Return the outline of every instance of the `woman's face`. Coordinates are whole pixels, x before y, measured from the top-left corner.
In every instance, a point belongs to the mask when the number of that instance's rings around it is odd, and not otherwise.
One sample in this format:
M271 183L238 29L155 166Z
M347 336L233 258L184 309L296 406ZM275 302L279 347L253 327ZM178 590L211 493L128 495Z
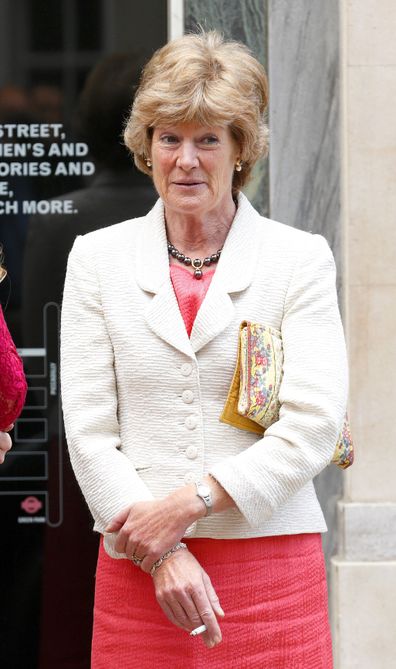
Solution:
M228 127L214 126L205 126L190 123L186 124L157 126L153 131L151 153L153 181L168 213L172 211L180 213L202 216L208 213L225 212L232 202L232 180L238 153L238 148Z

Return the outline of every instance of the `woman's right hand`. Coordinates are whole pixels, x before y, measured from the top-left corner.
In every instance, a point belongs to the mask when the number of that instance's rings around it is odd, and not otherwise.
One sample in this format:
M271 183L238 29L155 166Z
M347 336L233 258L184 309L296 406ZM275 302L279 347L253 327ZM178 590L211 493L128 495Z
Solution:
M222 636L216 616L224 617L224 613L220 605L217 595L207 574L193 555L187 549L181 549L166 559L153 575L153 579L157 601L169 620L177 626L189 632L203 624L207 626L207 631L200 635L206 646L210 649L222 641Z
M14 427L12 423L5 431L0 431L0 465L4 462L6 454L12 447L12 441L10 435L7 433Z

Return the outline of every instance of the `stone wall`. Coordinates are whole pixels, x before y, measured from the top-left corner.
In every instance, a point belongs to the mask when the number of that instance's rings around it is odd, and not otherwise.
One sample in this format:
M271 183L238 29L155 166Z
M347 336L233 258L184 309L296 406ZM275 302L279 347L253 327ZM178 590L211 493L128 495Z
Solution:
M342 10L342 130L343 216L344 233L346 322L351 374L350 415L357 448L356 463L347 473L343 500L339 506L339 556L333 559L332 586L336 659L336 669L388 669L395 666L396 636L396 468L395 446L396 438L395 410L396 402L396 253L396 127L395 120L396 98L396 3L392 0L343 0L340 5Z

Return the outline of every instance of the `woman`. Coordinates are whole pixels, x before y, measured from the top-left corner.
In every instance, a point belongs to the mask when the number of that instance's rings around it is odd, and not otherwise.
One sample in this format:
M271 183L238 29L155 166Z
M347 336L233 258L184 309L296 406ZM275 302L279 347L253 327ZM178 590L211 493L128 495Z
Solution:
M26 382L23 371L23 366L9 332L0 306L0 465L4 462L6 454L10 449L12 445L11 437L8 433L13 427L14 422L21 412L24 404L27 390ZM0 283L5 279L7 272L3 265L3 252L1 244L0 247Z
M216 32L182 37L161 48L146 66L124 135L138 167L152 177L160 198L147 216L77 238L69 259L62 316L62 377L65 423L73 466L95 520L95 529L104 535L97 570L92 667L152 667L156 661L178 667L212 666L329 669L332 665L324 565L320 534L327 529L311 480L329 463L346 408L346 355L336 296L334 262L326 240L260 217L240 191L257 159L266 152L267 134L263 116L267 105L267 82L263 69L242 44L224 41ZM280 417L260 438L219 421L234 370L239 324L246 319L281 329L285 358ZM206 648L186 633L205 624L207 629L201 636Z

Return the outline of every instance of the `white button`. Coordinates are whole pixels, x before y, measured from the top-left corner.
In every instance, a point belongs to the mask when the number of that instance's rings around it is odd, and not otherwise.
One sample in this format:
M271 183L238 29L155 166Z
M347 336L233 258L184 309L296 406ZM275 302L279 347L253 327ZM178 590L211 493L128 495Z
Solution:
M194 399L194 395L193 391L189 390L184 390L182 394L182 398L183 402L187 404L191 404L192 403Z
M186 484L194 483L196 481L196 477L194 473L193 472L189 472L184 476L184 480Z
M197 417L194 415L189 415L185 420L185 425L189 430L193 430L197 427L198 421Z
M181 367L180 370L182 375L184 376L188 376L191 374L192 370L192 365L188 363L184 363Z
M191 459L195 459L197 457L198 453L198 449L196 446L190 445L186 450L186 454L187 458Z

